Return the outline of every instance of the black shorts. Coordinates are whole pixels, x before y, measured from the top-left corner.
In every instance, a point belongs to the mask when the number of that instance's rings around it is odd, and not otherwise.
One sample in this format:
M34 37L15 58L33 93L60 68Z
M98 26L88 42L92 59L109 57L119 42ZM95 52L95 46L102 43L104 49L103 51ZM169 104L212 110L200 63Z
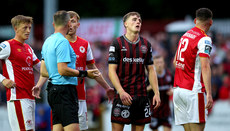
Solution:
M111 122L116 123L123 124L127 124L142 125L148 123L152 122L151 121L150 103L148 97L134 97L132 103L132 105L128 106L122 104L122 100L121 102L120 98L116 99L114 99L113 104L111 115Z
M74 85L53 85L49 83L47 88L48 94L48 102L52 110L53 125L58 124L62 124L63 127L73 123L79 123L78 114L78 100L76 86Z
M172 119L169 115L169 117L163 118L159 118L151 117L151 121L150 125L149 125L151 129L155 130L159 128L158 127L162 125L163 126L165 126L171 128Z

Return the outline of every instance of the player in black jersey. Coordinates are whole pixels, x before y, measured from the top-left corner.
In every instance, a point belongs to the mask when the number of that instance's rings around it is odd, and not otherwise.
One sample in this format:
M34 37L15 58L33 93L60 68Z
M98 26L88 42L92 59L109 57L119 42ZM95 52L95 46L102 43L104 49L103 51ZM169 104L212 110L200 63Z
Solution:
M159 126L163 126L164 131L171 131L171 126L172 120L169 102L169 96L171 96L173 92L172 90L173 84L173 76L169 70L165 67L165 62L163 56L159 55L157 55L153 57L154 60L154 64L156 71L158 79L158 82L160 94L161 103L159 107L159 108L154 110L152 106L151 109L151 120L150 127L153 131L157 131ZM149 97L151 101L152 100L154 93L151 86L148 86L147 89L148 91L149 89L148 96ZM147 83L149 83L148 81Z
M126 34L117 38L118 39L114 40L109 49L109 57L108 61L109 65L109 77L112 83L115 88L117 93L113 102L113 106L111 116L112 127L113 131L122 131L124 127L124 124L132 124L132 130L141 131L143 130L146 123L150 123L150 103L147 96L147 86L145 82L145 67L148 71L148 76L150 83L153 88L155 95L154 95L152 104L155 105L155 108L159 107L160 103L159 91L158 86L157 78L155 70L153 66L152 49L151 44L144 38L139 35L141 27L142 21L139 12L130 12L123 17L124 25L126 29Z

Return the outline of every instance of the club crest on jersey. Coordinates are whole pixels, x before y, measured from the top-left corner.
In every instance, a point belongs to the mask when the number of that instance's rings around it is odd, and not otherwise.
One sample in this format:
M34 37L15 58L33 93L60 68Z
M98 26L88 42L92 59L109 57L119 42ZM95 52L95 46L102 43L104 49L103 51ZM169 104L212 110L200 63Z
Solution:
M26 59L26 62L28 66L31 66L32 60L32 59L29 55Z
M31 49L29 49L28 47L28 51L31 55L32 53Z
M81 53L84 53L85 52L85 48L82 46L81 45L79 49Z
M147 51L147 47L145 45L141 45L141 50L143 54L144 52L144 55Z

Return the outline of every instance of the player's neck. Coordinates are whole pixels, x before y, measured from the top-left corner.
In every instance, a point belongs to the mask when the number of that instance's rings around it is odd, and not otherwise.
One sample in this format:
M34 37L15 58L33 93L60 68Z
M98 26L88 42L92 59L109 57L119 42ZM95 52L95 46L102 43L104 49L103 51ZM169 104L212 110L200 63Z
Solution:
M68 28L60 26L61 27L56 27L55 30L54 34L55 33L60 33L65 37L68 31Z
M128 31L125 35L125 36L128 40L132 42L136 42L137 41L139 37L139 33L128 33Z
M71 42L75 42L77 39L77 35L76 34L72 35L67 34L66 37L67 40Z
M23 44L25 43L25 40L20 37L16 35L14 38L15 40Z

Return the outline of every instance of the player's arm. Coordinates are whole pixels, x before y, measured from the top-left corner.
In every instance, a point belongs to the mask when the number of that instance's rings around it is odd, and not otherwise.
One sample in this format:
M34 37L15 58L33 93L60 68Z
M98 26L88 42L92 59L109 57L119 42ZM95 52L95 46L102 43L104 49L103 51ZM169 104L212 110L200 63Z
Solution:
M0 44L0 59L6 59L10 56L11 50L9 42L5 41L1 43ZM0 81L3 85L4 86L7 88L14 88L16 86L15 82L11 80L6 78L1 74L0 75Z
M40 60L42 61L38 63L40 63L39 65L35 64L38 66L40 65L40 75L39 79L37 83L32 89L32 95L35 97L40 99L40 92L43 85L45 84L49 77L48 72L46 68L44 60Z
M120 97L121 100L124 105L131 105L132 103L132 97L127 93L125 91L122 87L121 85L118 77L116 71L118 65L116 64L109 64L109 68L108 66L109 72L108 70L109 74L109 77L113 85L117 91L119 93Z
M208 57L200 57L201 66L202 76L206 91L207 97L207 103L206 108L209 109L212 107L213 103L212 95L211 82L211 72L210 61Z
M111 101L111 103L114 97L114 89L109 86L109 85L105 80L101 73L100 74L100 75L94 79L106 90L106 92L109 102ZM95 63L91 64L88 64L87 67L89 69L97 69L96 65L95 64Z
M147 65L148 74L149 82L153 90L155 95L154 96L153 101L153 105L155 105L154 109L158 108L160 105L160 101L161 103L160 99L160 95L158 85L157 75L153 65Z
M208 109L212 108L213 102L212 96L211 83L211 71L210 62L209 58L211 53L212 47L212 42L210 37L203 37L203 39L202 37L198 43L198 50L201 66L201 68L202 76L206 91L207 95L206 98L207 96L207 101L206 108Z

